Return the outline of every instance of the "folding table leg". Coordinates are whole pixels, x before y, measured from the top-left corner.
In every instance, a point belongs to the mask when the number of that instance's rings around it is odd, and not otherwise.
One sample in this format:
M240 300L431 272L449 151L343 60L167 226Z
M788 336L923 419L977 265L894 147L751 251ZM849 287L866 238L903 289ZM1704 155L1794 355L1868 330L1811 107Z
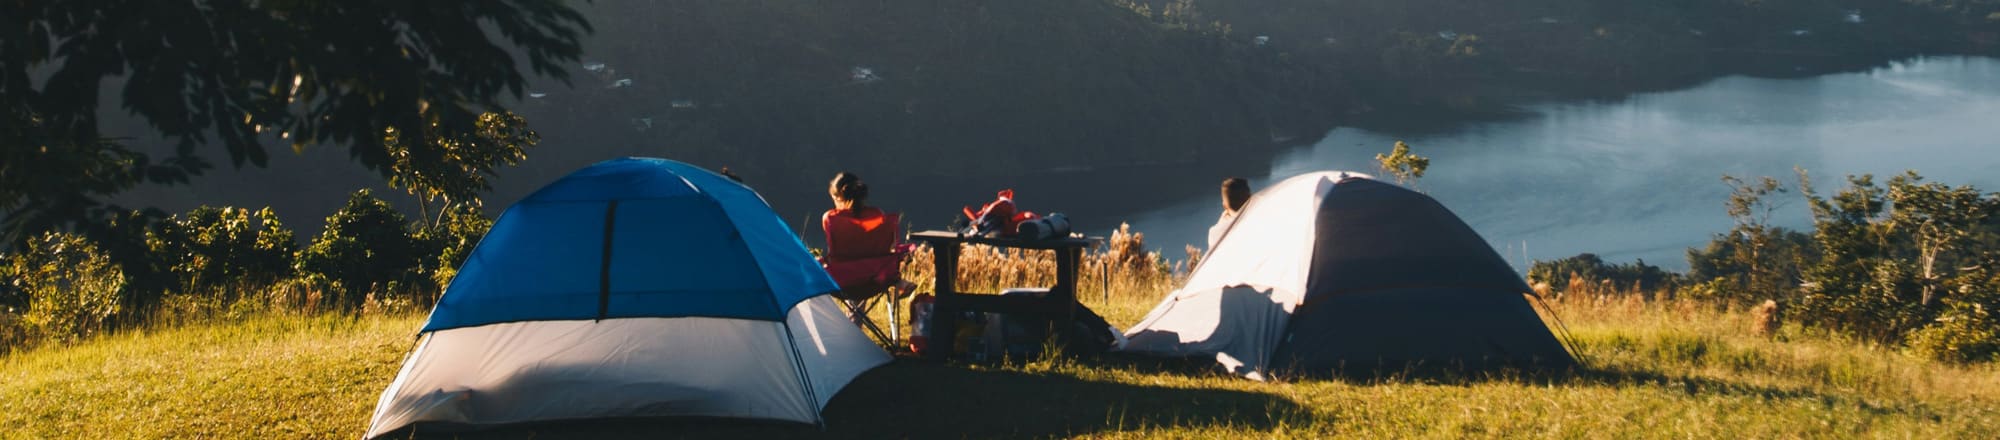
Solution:
M890 338L889 343L893 350L901 341L899 332L901 323L898 318L899 301L893 292L885 300L887 303L888 325Z

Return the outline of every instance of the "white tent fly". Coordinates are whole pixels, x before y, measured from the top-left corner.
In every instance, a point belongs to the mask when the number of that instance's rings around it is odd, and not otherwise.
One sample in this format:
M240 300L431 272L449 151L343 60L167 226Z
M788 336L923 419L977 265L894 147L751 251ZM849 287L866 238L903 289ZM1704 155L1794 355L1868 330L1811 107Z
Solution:
M1138 324L1127 331L1123 351L1174 357L1210 357L1230 372L1261 381L1274 369L1323 371L1369 363L1414 362L1570 365L1573 361L1521 296L1529 291L1525 283L1489 245L1459 219L1428 196L1357 173L1320 171L1286 179L1256 194L1182 287L1169 295Z

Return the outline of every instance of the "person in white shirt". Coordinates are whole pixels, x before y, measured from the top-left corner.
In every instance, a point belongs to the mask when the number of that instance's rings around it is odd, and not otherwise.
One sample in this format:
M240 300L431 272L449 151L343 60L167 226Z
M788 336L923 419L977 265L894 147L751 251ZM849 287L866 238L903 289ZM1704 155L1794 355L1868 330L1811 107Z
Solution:
M1222 202L1224 210L1216 224L1210 228L1208 235L1208 249L1212 252L1215 246L1233 224L1240 211L1248 202L1252 194L1247 180L1239 177L1230 177L1223 181L1221 187Z

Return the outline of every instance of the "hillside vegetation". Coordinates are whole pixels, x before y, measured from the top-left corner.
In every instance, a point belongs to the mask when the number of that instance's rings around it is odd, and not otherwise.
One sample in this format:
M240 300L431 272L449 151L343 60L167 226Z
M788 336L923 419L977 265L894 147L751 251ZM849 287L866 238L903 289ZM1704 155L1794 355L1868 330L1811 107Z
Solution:
M861 376L828 404L825 429L783 424L678 420L635 420L527 425L483 433L509 438L653 436L896 438L1062 436L1173 438L1258 437L1843 437L1990 438L2000 434L2000 364L1989 360L1991 341L1983 264L1934 281L1899 270L1869 272L1862 288L1827 282L1796 291L1771 281L1804 264L1807 279L1848 275L1851 259L1870 261L1866 267L1897 267L1916 256L1898 247L1854 249L1866 231L1905 245L1903 222L1928 221L1926 230L1965 230L1922 246L1992 237L1986 215L1946 217L1949 212L1989 213L1998 197L1900 177L1879 189L1858 176L1828 200L1805 190L1821 218L1813 237L1820 256L1805 260L1791 252L1722 252L1715 249L1772 249L1795 234L1750 221L1690 257L1703 270L1686 275L1580 257L1535 267L1545 322L1568 339L1583 367L1562 372L1396 372L1255 382L1225 374L1211 364L1114 355L986 364L900 360ZM365 429L375 402L418 337L429 257L410 260L411 267L346 266L380 259L354 258L349 235L377 237L371 245L424 243L406 231L386 207L360 193L301 254L327 260L293 266L307 275L265 288L203 274L257 273L272 258L218 259L208 255L260 255L266 234L284 235L280 225L251 228L243 210L195 213L150 234L149 243L203 254L155 276L222 283L193 291L169 291L150 306L116 307L122 275L74 237L53 235L32 253L10 260L29 296L24 315L0 314L0 343L21 344L0 357L0 437L55 438L147 437L350 438ZM1120 328L1134 324L1187 274L1187 267L1145 247L1143 236L1122 228L1083 261L1081 300ZM959 285L971 290L1051 283L1047 253L975 248L963 254ZM1730 213L1755 217L1779 183L1766 178L1760 185L1737 180ZM1980 243L1933 255L1941 261L1986 261L1992 247ZM904 269L910 279L929 280L929 250L918 249ZM1778 298L1798 311L1751 305L1762 298ZM1908 341L1870 330L1884 326L1911 333ZM445 229L474 237L483 227L473 224ZM414 290L383 289L397 280L415 283ZM1921 301L1934 282L1940 298Z
M1314 137L1331 127L1347 104L1339 75L1256 49L1218 28L1167 26L1104 1L1034 0L999 2L933 1L816 1L716 2L675 0L654 2L606 1L584 10L597 30L573 90L553 84L546 97L527 99L520 108L546 133L579 151L641 152L739 169L766 186L794 183L794 176L818 176L842 169L895 170L898 175L999 175L1057 168L1124 163L1184 163L1268 149L1273 137Z
M1376 378L1298 379L1261 383L1222 374L1205 366L1130 357L1041 361L1000 365L935 364L904 359L867 373L837 396L826 410L827 430L785 425L676 421L620 421L530 426L488 433L504 438L547 438L553 436L819 436L836 438L1082 436L1117 438L1318 437L1507 437L1734 438L1809 437L1990 438L2000 434L2000 369L1943 364L1786 325L1774 339L1749 334L1751 316L1687 302L1645 302L1639 294L1573 293L1551 304L1574 334L1589 367L1567 375L1392 376ZM213 438L353 438L365 428L377 396L391 381L422 320L419 314L393 313L350 317L268 314L187 326L142 329L0 358L0 438L208 437ZM1116 291L1110 303L1088 294L1085 301L1118 325L1130 325L1158 299L1159 291Z
M2000 366L1936 361L1899 349L1789 322L1770 327L1769 315L1692 298L1579 279L1543 294L1546 323L1571 337L1584 368L1553 374L1409 372L1256 382L1225 374L1209 363L1113 355L988 364L938 363L903 358L863 375L828 404L824 431L809 426L705 420L620 420L529 425L484 432L479 437L509 438L670 436L888 438L1075 436L1116 438L1321 437L1501 437L1740 438L1812 437L1989 438L2000 434ZM180 437L267 438L351 438L364 430L376 400L415 343L423 316L407 308L369 307L356 314L318 314L274 309L183 323L160 322L0 356L0 438ZM1120 327L1134 324L1174 285L1185 270L1143 247L1143 237L1120 230L1106 248L1086 256L1082 301ZM966 254L959 285L972 289L1049 283L1047 255L980 248ZM913 278L928 278L922 249L907 268Z
M2000 3L1875 0L1694 0L1670 2L1562 0L1465 1L1190 0L834 1L672 2L598 2L585 10L598 34L588 43L576 85L523 103L529 118L575 148L670 155L713 166L727 165L789 184L795 171L812 177L843 169L893 169L897 175L1003 175L1065 167L1228 160L1267 155L1273 139L1310 139L1357 114L1419 106L1470 107L1487 95L1515 96L1528 89L1609 94L1686 84L1726 74L1807 75L1868 66L1918 54L1996 53Z
M1024 0L1008 2L873 0L719 2L606 0L574 5L595 30L581 41L580 59L558 66L569 78L536 80L507 104L547 139L547 146L496 179L487 200L503 205L570 171L613 156L671 157L714 169L727 166L747 177L778 206L818 205L823 177L851 170L885 183L900 179L924 183L960 178L1035 180L1042 172L1138 167L1222 176L1261 172L1284 146L1313 142L1336 125L1395 123L1450 124L1469 116L1508 114L1511 105L1545 95L1600 97L1677 86L1729 74L1800 76L1857 68L1921 54L1994 54L2000 38L2000 5L1990 0L1689 0L1685 1L1465 0ZM308 151L306 156L274 154L272 171L194 179L187 190L140 186L119 199L129 205L164 204L172 212L204 203L271 204L310 234L310 213L354 188L379 183L381 176L356 167L324 166L349 160L338 152ZM145 125L132 121L116 136L132 136L166 154L167 142L147 142Z
M1461 105L1480 95L1514 96L1529 88L1563 94L1614 95L1639 90L1678 86L1723 75L1803 76L1874 66L1894 59L1924 54L2000 54L2000 2L1908 0L1699 0L1661 1L1528 0L1489 1L1445 0L1375 1L1277 0L1152 0L1146 6L1157 9L1192 3L1212 19L1232 24L1238 34L1268 36L1268 45L1310 63L1327 63L1358 84L1369 84L1360 99L1376 106Z

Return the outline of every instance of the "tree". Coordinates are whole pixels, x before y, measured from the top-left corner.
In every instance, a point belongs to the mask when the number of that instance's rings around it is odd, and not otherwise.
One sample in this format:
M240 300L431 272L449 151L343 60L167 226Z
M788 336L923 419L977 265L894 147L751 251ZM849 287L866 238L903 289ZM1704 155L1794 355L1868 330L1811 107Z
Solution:
M1378 154L1374 157L1378 162L1378 167L1385 172L1394 176L1399 184L1414 185L1417 179L1422 178L1430 163L1429 158L1413 154L1408 144L1399 140L1394 145L1391 152L1387 154Z
M435 144L430 147L440 154L429 156L413 154L414 149L403 146L405 135L393 126L385 130L384 143L394 154L394 160L390 167L389 185L405 190L418 199L426 228L435 227L444 221L444 216L462 204L477 208L480 204L477 193L491 189L488 179L499 167L516 165L526 158L526 149L540 143L539 135L528 128L525 118L512 113L486 113L479 117L473 133L439 133L439 125L434 122L423 129L433 131L426 137ZM440 200L437 219L430 216L432 204Z
M2000 201L1986 198L1971 186L1950 187L1937 183L1922 183L1923 178L1911 170L1904 175L1891 178L1887 198L1893 208L1889 216L1890 228L1906 230L1917 248L1919 276L1921 281L1921 305L1928 307L1936 305L1938 289L1945 275L1939 268L1940 259L1950 261L1951 253L1966 246L1976 231L1989 217L1994 216Z
M1820 256L1808 270L1799 309L1805 320L1883 342L1903 341L1912 331L1942 325L1948 326L1908 342L1927 347L1965 346L1964 333L1992 323L1985 309L2000 308L1990 267L2000 263L2000 221L2000 195L1981 195L1976 189L1921 182L1921 177L1911 172L1890 179L1888 188L1875 184L1872 176L1849 177L1849 185L1831 198L1822 198L1813 192L1808 178L1801 172L1801 188L1813 208ZM1977 325L1967 327L1960 319L1978 321Z
M1774 202L1768 197L1773 194L1782 194L1788 191L1776 178L1767 176L1759 178L1754 184L1736 176L1724 175L1721 180L1733 190L1726 204L1727 212L1740 228L1766 228L1774 212L1783 206L1783 202Z
M1725 174L1721 180L1732 190L1726 204L1726 211L1736 224L1727 236L1719 237L1710 247L1710 251L1720 255L1706 255L1690 251L1691 267L1702 267L1695 259L1720 257L1730 260L1728 264L1742 268L1737 287L1745 291L1740 299L1754 300L1759 297L1780 296L1796 274L1772 270L1778 267L1796 268L1795 264L1789 265L1779 262L1769 261L1768 254L1773 242L1786 237L1786 231L1769 226L1772 214L1784 204L1773 201L1770 196L1788 191L1775 177L1764 176L1754 182ZM1794 249L1782 256L1789 257L1798 253Z
M521 54L536 74L568 80L560 64L576 60L581 51L579 37L590 30L581 15L561 0L503 0L472 2L344 1L339 2L76 0L0 2L0 147L0 238L13 245L33 231L97 223L122 210L102 205L100 199L143 183L180 184L210 168L195 148L209 143L222 146L234 166L266 164L265 142L289 143L295 151L317 144L343 144L360 164L388 176L401 156L416 164L442 163L447 154L433 138L461 138L476 133L481 114L502 110L501 97L520 94L526 82L514 54ZM175 143L172 155L156 161L99 130L99 91L107 80L122 81L119 98L123 108ZM394 127L405 136L392 144L383 134Z

